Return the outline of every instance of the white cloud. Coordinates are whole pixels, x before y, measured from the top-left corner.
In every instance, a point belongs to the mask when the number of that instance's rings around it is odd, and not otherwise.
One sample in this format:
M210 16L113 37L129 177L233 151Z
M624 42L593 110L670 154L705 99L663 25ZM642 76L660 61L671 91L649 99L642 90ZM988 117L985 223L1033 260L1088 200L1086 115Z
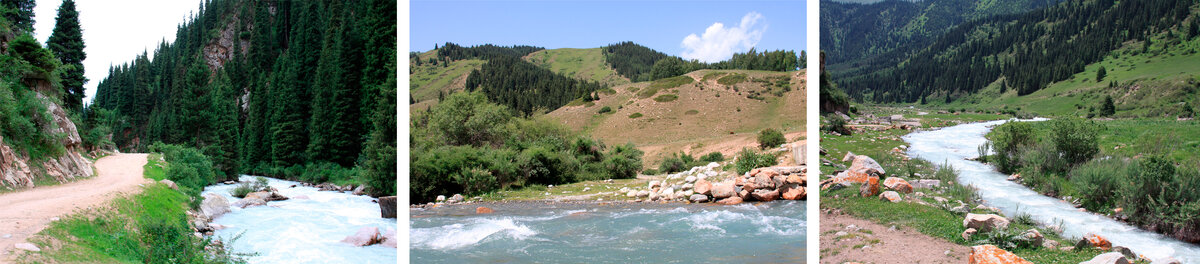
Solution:
M764 23L760 26L756 26L764 18L760 13L750 12L743 17L737 27L726 27L723 23L717 22L708 27L701 36L690 34L682 40L682 45L685 49L681 56L686 59L694 59L704 62L717 62L731 58L734 53L748 50L757 45L768 26Z

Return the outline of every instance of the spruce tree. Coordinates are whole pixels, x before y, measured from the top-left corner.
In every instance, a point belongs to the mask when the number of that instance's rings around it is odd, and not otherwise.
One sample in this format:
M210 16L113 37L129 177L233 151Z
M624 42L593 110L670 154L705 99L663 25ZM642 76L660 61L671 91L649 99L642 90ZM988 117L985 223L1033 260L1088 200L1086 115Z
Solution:
M11 22L19 31L24 32L31 33L33 32L32 28L35 21L34 18L34 9L36 5L35 0L0 0L0 4L7 8L7 12L3 14L4 18Z
M362 65L362 46L355 33L354 29L347 20L350 17L348 13L331 16L317 69L317 75L313 87L313 98L308 155L314 161L330 161L346 167L352 166L360 151L364 127L360 120L361 114L360 102L362 89L360 80Z
M64 91L62 98L66 108L76 110L81 108L84 95L84 85L87 81L84 75L84 67L82 63L86 58L84 51L85 46L79 21L79 16L73 0L64 0L59 8L55 26L47 42L48 47L61 62L64 68L61 74L62 83Z
M1100 82L1105 78L1107 73L1105 67L1101 66L1098 70L1096 76L1096 82Z

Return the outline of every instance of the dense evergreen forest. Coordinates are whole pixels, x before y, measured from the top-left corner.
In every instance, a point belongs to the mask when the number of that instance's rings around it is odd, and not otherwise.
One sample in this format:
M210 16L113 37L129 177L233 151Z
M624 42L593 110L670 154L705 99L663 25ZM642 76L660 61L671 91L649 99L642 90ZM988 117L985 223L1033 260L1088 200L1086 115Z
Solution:
M391 0L307 1L207 0L190 20L179 27L175 41L162 43L153 52L153 61L146 52L131 62L111 67L108 77L100 81L96 97L87 112L111 112L114 143L125 151L144 151L153 141L196 147L212 158L221 178L232 178L241 173L281 177L316 182L324 181L366 183L372 195L395 195L395 114L396 2Z
M1178 33L1194 25L1184 24L1190 14L1195 2L1167 0L1130 1L1099 0L1095 1L1071 1L1019 15L1004 15L968 22L953 28L930 45L910 56L903 56L903 63L882 65L882 68L849 72L833 78L854 97L877 102L914 102L938 99L949 101L981 89L999 80L1002 90L1015 88L1019 95L1025 95L1046 87L1050 83L1063 80L1083 70L1084 66L1101 60L1113 50L1132 40L1146 48L1150 37L1164 32L1175 38L1193 38L1197 36Z
M1057 3L1063 0L1018 0L996 1L961 0L935 0L913 1L888 0L869 4L822 1L820 11L821 48L828 52L827 57L828 62L833 68L870 66L877 62L868 62L864 59L880 56L884 58L894 58L912 53L928 45L954 26L967 21L984 18L995 15L1023 13ZM892 61L888 64L895 64L900 61ZM837 65L848 62L852 65Z
M40 161L60 155L66 151L61 140L65 135L45 132L56 126L52 116L47 113L48 102L64 105L64 91L54 88L62 86L61 76L66 68L50 49L44 48L32 35L34 1L30 0L0 0L0 141L14 150L32 161Z
M630 42L621 42L603 47L606 62L621 75L635 82L648 81L677 76L696 70L707 69L731 69L777 71L790 71L803 68L806 60L806 54L803 50L798 57L794 51L782 50L757 52L754 48L744 53L735 53L729 60L713 63L705 63L694 60L688 61L678 57L670 56L647 47Z
M570 78L512 56L500 56L489 59L480 69L472 71L466 81L466 91L474 91L478 90L484 93L490 101L508 106L519 112L529 115L540 109L546 112L554 110L573 100L586 96L591 96L592 92L606 88L603 84Z

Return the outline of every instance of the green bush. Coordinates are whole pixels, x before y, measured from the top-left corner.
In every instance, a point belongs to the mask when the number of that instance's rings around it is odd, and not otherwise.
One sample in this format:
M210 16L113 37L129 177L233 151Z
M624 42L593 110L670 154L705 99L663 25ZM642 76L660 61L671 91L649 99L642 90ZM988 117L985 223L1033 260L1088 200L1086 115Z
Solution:
M646 169L642 171L642 174L647 175L658 175L659 173L659 171L651 168L652 169Z
M607 171L611 173L611 178L621 179L634 178L642 168L641 158L644 153L636 148L632 143L624 145L619 145L614 147L605 155L604 166Z
M1173 191L1179 191L1176 181L1175 166L1165 157L1155 155L1141 158L1127 167L1127 179L1118 189L1118 193L1125 211L1129 215L1139 215L1152 216L1155 211L1156 203L1172 203L1177 201L1169 201L1162 198ZM1134 218L1133 220L1143 224L1153 223L1151 219L1155 219L1162 216L1154 217Z
M643 115L642 113L634 113L630 115L629 114L629 118L634 119L644 116Z
M1065 117L1050 121L1052 126L1050 138L1058 151L1067 162L1072 165L1083 163L1093 158L1099 151L1099 142L1098 133L1102 126L1093 122L1074 117Z
M748 148L743 148L737 155L735 163L738 174L743 174L753 169L757 168L773 166L777 164L777 158L775 154L764 152L760 153Z
M848 122L839 115L831 114L829 115L825 115L824 118L828 123L821 128L822 130L830 132L835 132L842 135L851 135L854 133L846 126Z
M787 142L782 133L772 128L768 128L763 130L758 133L757 139L760 149L767 149L777 147Z
M1100 212L1112 206L1117 197L1115 197L1116 190L1122 183L1126 182L1125 175L1127 163L1121 160L1113 158L1107 159L1097 159L1080 165L1071 171L1071 175L1070 179L1084 207L1093 212Z
M672 173L679 172L690 169L690 163L695 160L693 157L687 154L681 152L681 153L672 154L672 156L666 158L661 161L659 167L658 171L665 173Z
M715 162L721 162L725 159L722 153L718 152L711 152L699 158L701 159L699 160L704 163Z
M657 102L670 102L675 100L678 99L678 96L673 94L664 94L656 97L653 99Z
M200 191L206 186L210 185L215 182L216 174L211 160L198 150L194 148L156 142L150 146L150 151L163 153L164 160L168 163L165 172L166 178L176 183L179 187L181 192L188 194L191 198L191 204L192 208L198 207L201 200L200 195Z
M598 114L603 114L613 112L613 111L610 106L605 106L600 109L599 108Z
M1012 173L1018 169L1018 155L1021 148L1033 145L1037 139L1033 126L1027 122L1014 122L1005 123L994 128L992 133L990 133L989 143L992 147L995 154L993 157L999 170L1005 173Z

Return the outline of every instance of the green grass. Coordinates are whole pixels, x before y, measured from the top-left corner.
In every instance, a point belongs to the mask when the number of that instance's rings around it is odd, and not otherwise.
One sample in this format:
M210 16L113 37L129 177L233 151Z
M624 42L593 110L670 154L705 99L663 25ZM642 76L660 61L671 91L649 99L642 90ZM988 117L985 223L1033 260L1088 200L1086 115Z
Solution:
M615 179L611 182L606 182L599 180L578 182L550 187L543 185L533 185L520 188L499 190L480 195L485 202L490 201L530 201L550 199L561 196L592 195L589 200L603 199L605 201L626 200L625 193L619 192L622 187L634 188L639 187L644 187L646 180L636 179ZM587 191L583 190L587 187Z
M634 119L639 118L643 116L643 114L639 112L635 113L634 113L630 115L629 114L629 118Z
M728 74L725 72L718 71L715 71L707 73L702 77L701 82L707 82L710 80L715 79L725 74Z
M643 99L652 97L660 91L660 90L673 88L694 82L694 79L688 76L677 76L675 77L665 78L653 81L647 88L638 91L638 97Z
M674 101L679 98L678 97L677 95L671 94L664 94L658 96L654 98L655 101L660 102L669 102Z
M145 177L158 181L162 180L166 178L165 173L165 162L161 162L162 154L157 153L153 153L148 155L148 160L146 165L144 165L144 171Z
M596 82L612 86L620 85L630 83L628 79L622 77L606 63L602 50L599 48L581 49L569 48L545 50L536 52L529 55L526 60L540 67L548 69L553 72L578 79Z
M720 78L717 82L723 85L732 85L736 84L741 83L747 80L747 74L735 73L734 74L730 74Z
M685 115L695 115L699 113L699 112L700 111L692 109L694 110L689 110L685 112Z
M478 69L487 61L483 60L461 60L448 63L448 67L434 66L430 64L425 64L413 67L413 72L410 76L410 90L412 98L418 102L438 99L438 91L446 91L447 96L449 94L455 79L468 74L474 69Z

